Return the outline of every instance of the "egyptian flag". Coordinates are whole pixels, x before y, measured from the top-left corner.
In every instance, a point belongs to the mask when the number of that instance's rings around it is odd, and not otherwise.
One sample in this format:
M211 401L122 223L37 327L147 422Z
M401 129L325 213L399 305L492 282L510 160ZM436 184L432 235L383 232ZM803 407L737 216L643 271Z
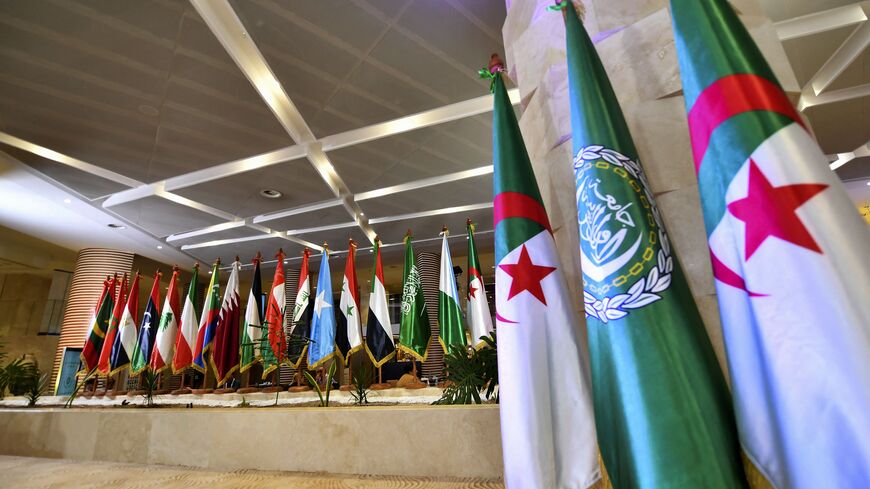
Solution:
M283 250L278 251L276 268L268 299L265 315L265 323L268 330L261 347L264 367L262 375L263 380L270 373L278 367L285 357L286 347L286 341L284 329L285 292L284 255Z
M292 318L293 322L290 334L290 342L288 358L288 362L293 368L298 369L306 355L310 333L310 327L313 315L313 304L310 299L309 260L310 250L306 248L303 252L303 256Z
M102 347L97 368L99 372L108 375L111 371L111 354L124 308L126 304L127 283L128 278L125 272L121 285L117 299L114 305L110 323L105 335L104 341Z
M337 353L346 366L352 354L362 348L362 338L361 323L359 315L359 289L355 267L355 254L357 247L356 243L351 239L349 243L349 247L340 299L339 310L335 316L337 323L336 342Z
M178 330L179 306L179 300L177 290L176 291L179 272L178 268L174 267L169 286L162 310L149 365L155 374L169 367L173 359L174 353L175 342Z
M80 358L85 371L88 372L96 368L99 361L105 334L109 327L114 306L114 298L116 277L112 278L107 277L103 284L103 288L92 317L89 330Z
M493 331L492 316L490 311L474 238L475 227L469 218L467 222L468 249L467 280L467 320L471 336L471 344L476 350L487 344L479 338L487 336Z
M257 360L261 359L260 350L260 344L262 336L262 330L263 314L261 300L262 296L262 292L260 268L260 256L258 252L258 256L253 260L254 270L252 285L246 306L245 323L241 331L240 348L240 372L246 372Z
M179 333L176 339L175 352L172 363L172 371L176 374L191 366L193 361L193 354L196 344L196 340L199 322L197 316L195 301L198 290L198 284L199 262L194 265L192 272L192 276L185 299L179 324Z
M129 292L127 301L123 311L116 338L112 348L110 365L111 369L110 376L129 366L136 346L138 314L139 284L140 274L137 272Z
M395 344L393 339L391 322L389 316L386 291L384 285L383 271L380 248L380 240L376 237L374 243L375 264L371 292L369 299L369 309L367 318L365 350L376 367L380 367L395 355Z
M739 18L726 0L671 0L671 10L694 157L742 446L775 488L864 488L870 480L870 305L867 293L870 288L870 233L815 140L808 131Z
M134 375L141 373L149 364L153 346L157 331L157 322L159 318L159 308L160 304L159 291L160 279L162 275L158 270L155 275L151 291L143 316L141 325L139 329L131 360L131 374Z
M226 286L218 323L215 332L215 337L211 360L218 387L228 381L235 370L239 369L240 355L238 347L239 343L240 300L239 289L239 271L242 266L237 256L232 265L231 273Z
M220 260L218 259L213 265L209 287L207 291L207 295L200 318L200 322L197 334L195 351L194 350L192 367L202 373L206 373L206 363L205 356L213 345L216 329L220 314L220 297L219 290L220 284L218 280Z

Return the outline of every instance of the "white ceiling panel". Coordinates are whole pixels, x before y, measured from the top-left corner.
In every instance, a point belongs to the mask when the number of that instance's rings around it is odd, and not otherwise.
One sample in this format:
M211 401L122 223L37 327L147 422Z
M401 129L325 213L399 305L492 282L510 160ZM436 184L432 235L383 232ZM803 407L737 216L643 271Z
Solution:
M177 204L156 196L152 196L144 199L112 207L111 211L137 225L146 231L158 237L162 237L224 222L221 218L213 216L185 206Z

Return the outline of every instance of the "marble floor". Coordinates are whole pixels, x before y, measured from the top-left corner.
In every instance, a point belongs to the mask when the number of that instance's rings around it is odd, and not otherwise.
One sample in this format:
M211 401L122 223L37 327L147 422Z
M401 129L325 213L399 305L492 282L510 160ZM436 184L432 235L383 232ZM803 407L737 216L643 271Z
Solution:
M194 488L221 489L381 489L402 488L425 489L503 489L504 485L499 482L469 479L442 480L427 478L356 476L255 471L247 470L228 472L194 468L66 460L8 456L0 456L0 488L29 489L47 489L51 488L76 489L94 488L169 489Z

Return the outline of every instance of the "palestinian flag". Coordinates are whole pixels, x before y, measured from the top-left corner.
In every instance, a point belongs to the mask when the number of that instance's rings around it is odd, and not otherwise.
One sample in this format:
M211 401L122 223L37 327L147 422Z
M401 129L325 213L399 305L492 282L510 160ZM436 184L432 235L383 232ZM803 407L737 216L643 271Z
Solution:
M312 322L311 341L308 351L308 365L310 369L315 369L322 365L334 355L336 348L335 344L336 326L333 303L331 278L329 264L329 250L324 246L320 267L314 305L314 314Z
M216 385L220 386L227 382L239 367L240 358L239 343L240 300L239 289L239 272L241 265L237 256L236 260L232 263L230 276L226 286L215 333L214 345L212 350L211 363L217 381Z
M265 324L267 328L267 334L264 338L261 347L264 368L262 375L263 379L280 365L284 358L286 350L286 341L284 329L285 289L284 260L285 255L281 249L276 257L277 263L272 285L270 289L265 316Z
M313 304L310 300L309 262L310 250L306 248L303 252L303 257L293 312L293 322L290 334L291 342L288 355L288 362L293 368L298 369L306 356L308 346L307 342L310 335L310 327L313 314Z
M487 336L493 331L492 318L489 306L474 238L475 227L469 218L467 222L468 249L467 280L467 319L474 349L482 348L486 343L479 338Z
M192 272L192 277L188 289L179 323L179 333L176 338L175 351L172 364L172 370L174 374L181 372L187 368L192 366L193 360L193 356L196 346L196 340L199 323L197 316L195 301L198 290L198 285L199 263L195 263Z
M108 375L111 370L111 353L115 340L123 311L126 304L127 286L128 277L125 272L121 285L116 301L115 301L111 318L102 346L97 368L99 372Z
M598 55L571 2L565 2L565 16L576 195L581 264L598 443L613 487L678 487L732 488L746 487L730 396L716 356L659 212L620 107Z
M380 240L376 237L374 243L375 265L372 280L372 287L369 299L369 308L366 327L365 349L375 367L380 367L395 355L395 344L393 339L391 322L389 316L386 291L384 286L383 269L380 248Z
M870 287L870 231L860 217L822 151L806 128L737 15L725 0L671 0L673 21L697 176L718 297L741 442L746 453L776 488L867 487L870 476L870 303L866 294Z
M155 341L157 330L156 322L160 316L159 305L160 307L159 289L159 285L162 274L158 271L155 275L152 287L139 330L131 360L131 375L135 375L141 373L149 364L153 347Z
M256 361L261 360L260 349L260 344L262 336L262 326L263 318L262 305L261 301L263 296L262 292L260 268L260 259L259 255L253 260L254 270L251 289L246 307L245 320L245 324L241 331L240 348L240 372L246 372Z
M335 316L337 322L336 343L337 353L346 367L351 355L362 348L362 334L359 307L359 289L355 267L355 255L357 247L356 243L350 239L339 307L340 311Z
M151 354L149 365L152 370L156 374L167 368L173 362L175 342L178 330L179 300L177 290L177 282L179 271L177 267L174 267L172 275L160 318L158 329L154 342L153 350Z
M220 314L220 285L218 276L219 272L220 260L218 259L213 265L209 286L204 304L197 333L195 349L193 355L193 361L191 366L202 373L206 373L206 355L212 347Z
M90 324L89 331L80 358L83 365L83 370L89 372L97 367L99 361L105 334L109 327L111 320L114 304L115 286L116 278L107 277L103 284L103 289L94 311Z
M495 96L493 113L494 195L496 316L498 336L499 395L505 482L507 487L577 489L592 486L600 478L589 377L582 348L580 322L573 309L560 265L551 228L501 73L503 69L500 63L490 63Z
M404 262L399 344L397 349L423 362L427 361L429 344L431 340L431 327L428 314L423 287L412 244L412 237L409 231L404 239L405 245L405 257Z
M110 376L128 367L135 351L137 336L139 285L140 274L137 271L127 299L118 328L118 332L112 348L110 362L111 369Z
M453 349L460 346L464 349L467 344L466 334L464 328L457 287L448 241L448 231L445 227L442 231L442 246L440 262L439 289L439 303L438 318L440 330L439 341L445 353L449 353Z

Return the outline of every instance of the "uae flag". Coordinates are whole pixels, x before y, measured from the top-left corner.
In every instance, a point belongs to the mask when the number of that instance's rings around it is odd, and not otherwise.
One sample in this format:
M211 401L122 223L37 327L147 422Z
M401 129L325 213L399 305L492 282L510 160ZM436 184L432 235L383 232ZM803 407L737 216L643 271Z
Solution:
M307 352L310 333L310 328L313 312L313 304L310 300L309 262L310 250L306 248L303 252L303 256L293 311L293 322L290 334L290 343L288 355L288 362L293 368L298 369L303 361Z
M374 243L375 265L372 280L372 286L369 298L369 308L366 327L365 349L375 367L380 367L395 355L395 347L389 315L386 290L384 284L380 247L380 240L376 237Z
M725 380L658 209L615 94L594 47L571 2L565 2L565 12L570 103L573 138L575 190L588 340L598 444L613 487L679 487L730 488L746 486L733 411Z
M361 323L359 315L359 289L355 267L355 255L357 246L354 241L350 240L339 306L340 311L335 316L337 323L337 327L335 343L338 354L346 366L349 362L351 355L362 348L362 338Z
M329 261L329 251L324 247L321 260L314 305L314 313L312 321L311 341L308 351L308 366L312 369L318 368L331 358L335 352L335 344L336 326L332 294L332 288Z
M198 328L197 333L195 348L193 352L193 358L192 367L202 373L206 373L206 355L212 347L220 314L220 295L219 291L220 285L218 276L219 272L220 261L218 258L213 265L211 273L211 277Z
M421 361L426 362L428 355L428 349L431 338L431 328L419 271L412 244L412 237L409 231L404 239L405 245L405 253L403 273L403 282L400 325L399 350Z
M110 363L111 369L110 376L128 367L135 351L137 336L139 285L140 274L137 272L132 283L119 325L115 341L112 347Z
M263 339L261 346L264 367L262 375L263 380L280 365L284 358L286 350L286 341L284 329L285 290L284 257L283 249L276 255L277 263L272 285L270 289L265 315L265 324L267 328L267 334Z
M459 298L453 264L449 248L448 239L449 232L446 227L442 231L442 245L440 261L438 318L440 331L439 336L439 341L446 354L457 348L464 349L467 343L462 314L459 302Z
M240 301L239 288L239 272L241 265L237 256L231 267L231 272L225 290L215 334L214 344L211 357L211 364L217 380L217 386L221 386L229 380L234 372L239 368L240 357L239 342Z
M188 288L188 292L185 299L179 324L179 333L176 339L175 352L172 363L172 371L176 374L191 366L193 362L193 356L196 346L196 340L199 323L197 316L195 301L198 290L198 283L199 263L196 263L193 268L191 281Z
M155 374L160 372L168 367L173 360L175 343L178 330L179 298L176 288L179 271L177 267L175 267L172 274L164 303L150 360L149 365Z
M162 274L158 271L155 275L151 291L147 302L131 359L131 374L135 375L141 373L149 364L153 346L157 331L157 323L159 319L159 308L160 304L159 293L159 285Z
M695 164L719 303L741 443L750 458L776 488L867 487L870 476L870 303L866 294L870 287L870 233L822 152L803 123L745 28L726 0L672 0L673 24Z
M97 368L99 372L108 375L111 371L111 354L124 308L126 304L127 282L127 275L125 272L121 285L116 301L115 301L111 318L102 346Z
M261 359L260 352L260 344L262 337L262 323L263 319L262 304L262 292L260 268L260 259L259 255L253 261L254 271L251 288L246 307L245 322L241 331L240 348L240 372L245 372L257 361Z
M499 395L505 482L507 487L575 489L589 487L600 479L589 378L580 338L580 321L572 307L556 250L551 228L501 73L503 69L499 64L493 64L490 73L494 72L493 150L494 154L494 211L496 270L496 314L498 338Z
M467 270L467 319L472 341L472 345L476 350L487 344L479 338L487 336L493 331L492 319L475 243L474 238L475 227L469 218L467 222L468 259Z
M103 284L103 289L91 320L88 334L80 357L84 371L89 372L97 367L99 360L106 331L108 330L111 319L114 306L115 285L116 279L107 277Z

